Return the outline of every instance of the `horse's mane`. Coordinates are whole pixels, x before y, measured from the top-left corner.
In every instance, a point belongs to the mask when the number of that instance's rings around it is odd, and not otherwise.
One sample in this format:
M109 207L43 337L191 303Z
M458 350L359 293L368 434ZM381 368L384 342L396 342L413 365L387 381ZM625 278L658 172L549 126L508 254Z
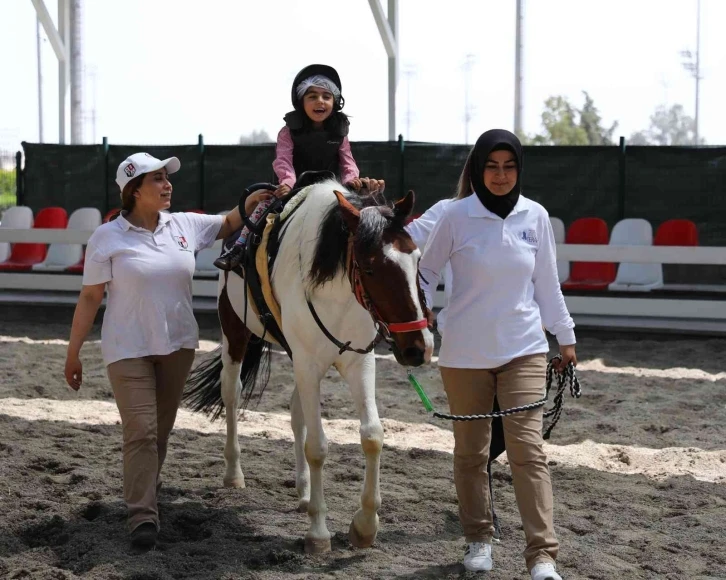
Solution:
M339 203L335 203L327 210L319 227L318 237L309 275L309 279L313 287L318 286L333 280L340 270L346 268L348 240L350 233L341 215ZM395 214L394 209L384 200L381 205L371 196L363 196L348 192L345 197L356 209L361 210L359 223L354 242L356 253L360 256L369 254L381 246L383 234L387 231L403 231L405 216Z

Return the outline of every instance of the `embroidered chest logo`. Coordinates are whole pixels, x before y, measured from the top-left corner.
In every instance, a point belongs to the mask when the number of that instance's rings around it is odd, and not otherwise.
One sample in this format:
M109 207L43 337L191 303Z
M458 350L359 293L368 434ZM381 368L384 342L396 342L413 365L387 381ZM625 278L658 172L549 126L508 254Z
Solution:
M530 229L522 232L521 239L529 243L533 244L537 244L538 242L536 231Z
M174 236L174 238L177 243L182 250L187 250L188 252L188 243L185 237L183 236Z
M129 177L133 177L136 173L136 169L133 163L129 163L124 169L125 174Z

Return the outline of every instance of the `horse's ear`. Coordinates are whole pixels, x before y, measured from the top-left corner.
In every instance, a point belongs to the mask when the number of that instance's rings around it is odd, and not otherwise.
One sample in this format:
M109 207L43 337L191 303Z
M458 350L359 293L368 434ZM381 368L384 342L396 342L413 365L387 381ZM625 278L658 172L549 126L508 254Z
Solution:
M341 215L350 232L355 233L359 224L360 214L359 210L354 207L344 196L341 192L334 190L334 193L338 199Z
M397 217L407 218L412 212L414 207L415 199L415 195L413 191L409 190L408 194L403 198L398 201L394 204L394 212Z

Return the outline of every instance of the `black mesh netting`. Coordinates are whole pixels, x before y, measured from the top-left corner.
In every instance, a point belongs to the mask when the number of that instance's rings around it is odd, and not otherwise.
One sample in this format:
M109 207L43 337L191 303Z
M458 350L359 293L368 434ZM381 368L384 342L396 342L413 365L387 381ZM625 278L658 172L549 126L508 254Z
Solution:
M103 210L105 197L105 158L102 145L71 145L37 144L22 142L25 158L23 203L31 208L35 213L44 207L57 206L65 208L69 214L76 208L90 206Z
M236 206L244 189L253 183L262 182L268 182L275 183L276 179L272 168L275 152L274 145L252 145L250 146L205 146L204 155L204 202L202 209L210 213L214 213L224 210L228 210Z

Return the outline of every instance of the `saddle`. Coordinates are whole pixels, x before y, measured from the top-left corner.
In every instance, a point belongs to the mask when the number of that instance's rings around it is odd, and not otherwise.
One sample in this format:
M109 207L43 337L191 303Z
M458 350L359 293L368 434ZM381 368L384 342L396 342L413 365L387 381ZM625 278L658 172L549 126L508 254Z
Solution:
M328 178L335 178L330 171L308 172L302 174L291 191L283 197L275 200L263 213L256 225L247 219L246 224L250 231L245 244L244 256L237 268L233 271L244 279L252 300L251 307L264 327L264 333L268 333L286 352L292 361L292 352L281 330L281 312L270 282L270 273L273 268L280 242L279 233L283 223L299 206L306 194L302 191L308 186ZM224 240L225 248L231 247L237 239L239 231ZM287 205L294 198L294 203ZM244 207L243 200L239 206Z

